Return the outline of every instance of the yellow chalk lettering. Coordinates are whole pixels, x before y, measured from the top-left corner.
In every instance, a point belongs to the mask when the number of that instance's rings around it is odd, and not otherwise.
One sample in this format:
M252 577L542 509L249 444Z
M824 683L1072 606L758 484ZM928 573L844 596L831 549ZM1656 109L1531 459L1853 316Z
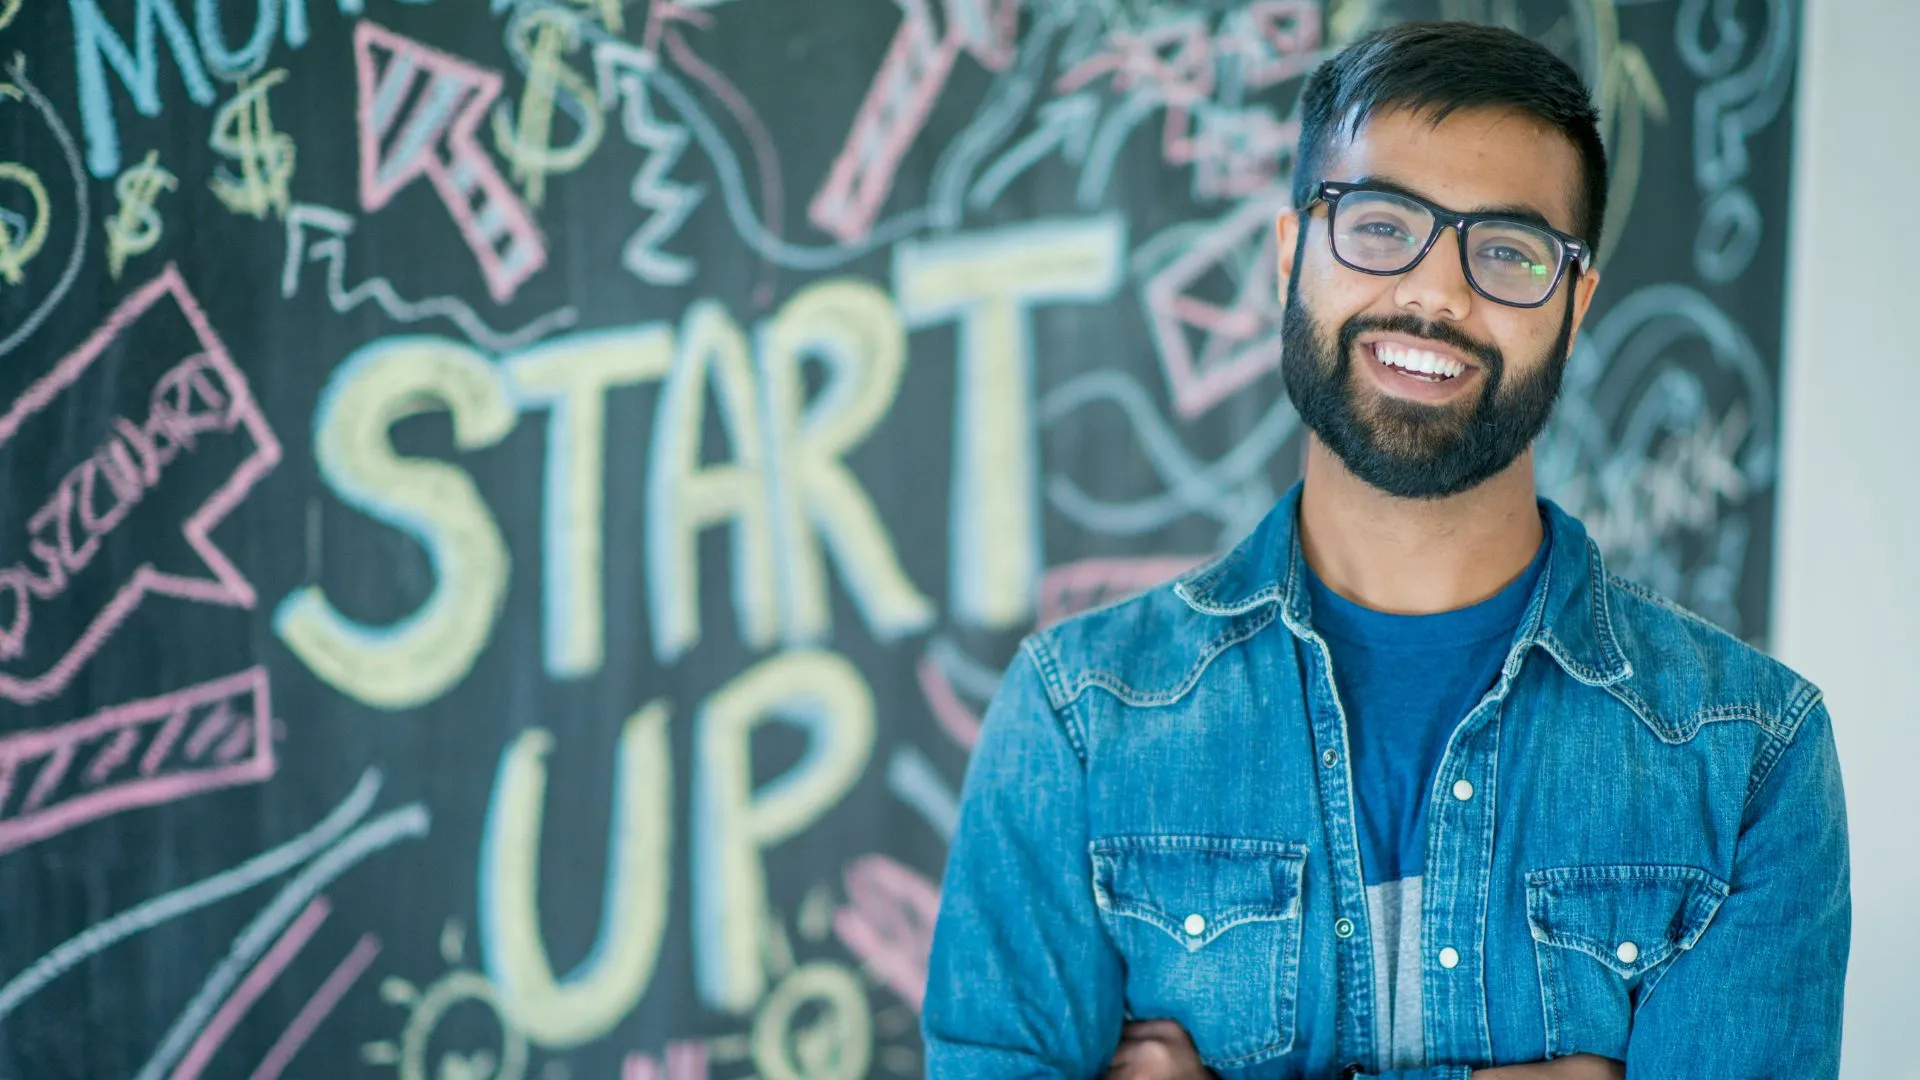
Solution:
M841 656L821 651L796 651L771 657L733 679L703 705L697 726L692 825L695 977L704 1001L715 1008L744 1013L759 999L767 986L762 937L770 912L762 853L807 828L850 790L871 757L875 723L871 692L856 668ZM752 786L751 741L755 729L774 719L799 727L808 735L808 749L800 762L756 791Z
M1032 418L1033 374L1030 309L1045 302L1104 300L1118 286L1125 241L1122 219L1109 215L1087 219L1035 222L970 236L900 243L894 252L894 292L910 327L958 317L960 321L956 438L951 502L952 610L961 621L997 629L1023 624L1031 617L1042 559L1037 477L1038 455Z
M874 504L842 458L871 434L895 400L905 365L905 332L889 299L879 288L855 278L816 283L791 299L763 329L759 341L764 390L767 396L776 529L780 542L783 631L790 642L821 640L831 629L827 579L815 529L833 551L836 564L875 636L885 640L926 628L935 617L934 605L905 574ZM802 416L805 392L801 363L810 355L826 363L832 372L810 415Z
M671 757L667 704L657 700L633 715L622 728L617 756L614 807L600 932L590 956L563 980L556 977L542 937L538 897L541 833L551 735L541 728L523 732L503 754L482 842L479 928L489 977L496 987L503 1016L537 1043L556 1048L579 1046L606 1035L638 1004L653 976L667 919L671 876L672 794Z
M455 446L464 451L484 447L503 439L517 421L516 405L487 360L463 344L432 338L396 338L369 344L341 363L324 392L314 418L314 448L321 476L343 502L412 536L426 548L436 580L430 597L411 614L386 627L367 626L338 612L317 584L295 589L275 612L274 630L312 671L337 689L373 706L395 710L424 705L461 682L490 638L509 581L510 555L486 504L465 470L450 463L402 456L393 449L388 431L403 418L443 407L451 414Z
M731 522L735 606L743 640L759 649L772 644L776 629L775 575L764 442L755 407L756 397L751 359L745 334L720 305L703 299L687 311L672 371L665 381L657 411L649 462L647 532L648 588L654 651L662 664L678 659L700 639L697 539L704 527ZM702 464L706 391L712 385L733 456L729 463Z
M543 626L545 667L557 678L575 678L599 672L604 660L604 502L606 395L611 388L662 378L672 362L672 332L665 325L651 325L570 336L513 357L505 368L522 403L550 406L543 517Z

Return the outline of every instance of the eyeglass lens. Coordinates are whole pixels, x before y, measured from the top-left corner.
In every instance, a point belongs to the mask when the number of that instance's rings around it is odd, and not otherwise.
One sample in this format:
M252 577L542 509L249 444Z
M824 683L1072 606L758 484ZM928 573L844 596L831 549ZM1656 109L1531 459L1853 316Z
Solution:
M1332 232L1335 250L1341 259L1361 269L1386 274L1405 272L1415 264L1435 227L1435 215L1419 204L1387 192L1353 191L1341 196L1333 208ZM1510 303L1533 304L1543 300L1553 288L1563 253L1562 243L1555 236L1518 221L1487 220L1470 223L1463 238L1471 280L1486 294Z

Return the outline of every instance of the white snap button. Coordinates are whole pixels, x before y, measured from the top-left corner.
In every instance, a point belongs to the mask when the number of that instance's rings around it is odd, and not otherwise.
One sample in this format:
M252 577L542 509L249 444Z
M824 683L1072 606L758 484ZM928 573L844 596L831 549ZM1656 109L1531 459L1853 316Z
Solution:
M1455 781L1452 787L1452 793L1457 800L1464 801L1469 800L1474 792L1474 787L1469 780L1463 778Z
M1616 955L1620 962L1630 964L1636 960L1639 954L1639 949L1633 941L1624 941L1617 946Z
M1446 969L1452 969L1458 965L1460 957L1456 949L1452 947L1444 947L1439 951L1438 960L1442 967Z
M1187 934L1194 936L1202 935L1206 929L1207 923L1205 918L1197 913L1186 916L1183 926Z

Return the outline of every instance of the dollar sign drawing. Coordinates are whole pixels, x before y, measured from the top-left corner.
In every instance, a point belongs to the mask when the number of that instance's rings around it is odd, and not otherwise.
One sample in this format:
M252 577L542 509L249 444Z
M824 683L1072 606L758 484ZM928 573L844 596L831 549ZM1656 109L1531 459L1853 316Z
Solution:
M0 162L0 183L10 182L25 189L34 205L31 221L23 227L23 235L16 237L7 219L17 215L0 216L0 282L11 285L19 284L22 279L24 266L39 252L48 231L50 205L46 191L37 174L26 166L11 162Z
M173 174L157 164L157 150L150 150L142 161L124 171L114 185L120 203L116 215L104 223L108 238L107 258L111 277L117 281L127 258L148 252L159 239L162 231L162 220L152 204L162 191L175 189L177 181Z
M541 9L512 27L514 51L527 56L527 77L516 124L498 107L492 117L494 138L500 153L508 160L514 180L520 184L529 205L536 208L543 203L547 176L579 169L597 146L605 130L598 99L591 85L560 60L563 53L578 44L578 30L571 17L556 9ZM562 89L579 107L567 110L579 124L579 133L572 143L563 147L551 146L556 89Z
M252 81L242 80L234 97L221 107L215 118L208 145L222 155L238 162L240 172L237 178L222 170L210 181L213 192L231 211L263 219L269 209L284 218L290 199L288 183L294 171L295 149L292 137L273 129L266 92L286 78L287 71L277 68Z

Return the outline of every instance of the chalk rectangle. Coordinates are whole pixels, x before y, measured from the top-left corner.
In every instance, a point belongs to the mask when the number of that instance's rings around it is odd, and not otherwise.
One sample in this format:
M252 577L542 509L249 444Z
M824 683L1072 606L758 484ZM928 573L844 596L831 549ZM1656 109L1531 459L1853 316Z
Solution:
M275 773L269 676L263 665L158 696L114 706L86 718L55 727L0 737L0 852L12 850L120 811L173 801L207 791L267 780ZM241 729L250 730L250 738L235 739Z

